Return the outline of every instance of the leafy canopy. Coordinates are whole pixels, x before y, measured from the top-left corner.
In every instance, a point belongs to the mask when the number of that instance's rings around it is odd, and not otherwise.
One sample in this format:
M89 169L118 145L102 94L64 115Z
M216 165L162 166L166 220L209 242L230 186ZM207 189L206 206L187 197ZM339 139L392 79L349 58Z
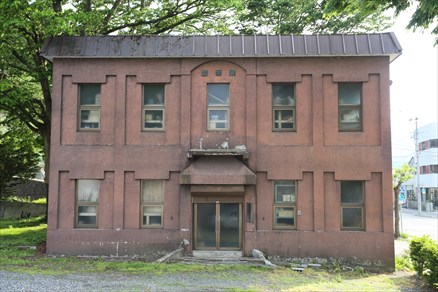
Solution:
M38 169L38 165L41 160L41 141L37 135L33 133L22 123L16 120L9 120L4 114L0 113L0 191L0 195L6 194L13 178L17 178L21 179L26 178L33 178Z
M397 13L409 7L411 0L356 1L352 0L167 0L1 0L0 5L0 110L7 112L9 117L18 119L31 130L41 136L44 144L45 172L49 173L51 109L52 100L51 87L52 68L50 63L43 59L38 52L46 39L51 36L70 35L145 34L196 34L277 33L281 34L358 32L383 30L389 25L389 20L382 15L385 10L395 8ZM437 18L437 0L421 0L412 2L420 4L409 25L414 28L427 26Z
M397 189L395 188L400 189L401 185L405 182L412 178L415 172L415 168L412 167L407 164L403 164L400 168L397 168L393 170L393 174L392 179L393 177L393 186L394 190Z

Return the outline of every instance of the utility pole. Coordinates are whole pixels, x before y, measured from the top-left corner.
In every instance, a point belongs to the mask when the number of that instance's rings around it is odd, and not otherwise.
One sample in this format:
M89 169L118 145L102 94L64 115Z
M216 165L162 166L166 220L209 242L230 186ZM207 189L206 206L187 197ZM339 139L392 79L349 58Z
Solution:
M422 200L421 195L422 197L420 186L420 176L419 157L419 152L418 133L418 119L416 116L415 121L415 130L414 137L415 143L416 165L415 163L416 169L416 189L418 209L418 214L420 217L422 213L422 209L421 204Z

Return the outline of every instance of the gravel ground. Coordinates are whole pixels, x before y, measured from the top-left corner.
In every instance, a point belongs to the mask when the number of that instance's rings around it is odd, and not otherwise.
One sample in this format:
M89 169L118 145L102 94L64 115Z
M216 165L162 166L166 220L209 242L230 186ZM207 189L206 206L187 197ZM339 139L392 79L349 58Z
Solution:
M268 291L269 283L259 273L251 273L239 271L239 274L228 272L215 276L210 273L181 273L170 275L163 277L147 275L118 275L114 274L80 275L75 274L73 275L53 276L47 275L33 275L3 271L0 271L0 291L82 291L144 291L217 291L235 289L247 289L251 287L253 291L257 287L265 287L262 291Z

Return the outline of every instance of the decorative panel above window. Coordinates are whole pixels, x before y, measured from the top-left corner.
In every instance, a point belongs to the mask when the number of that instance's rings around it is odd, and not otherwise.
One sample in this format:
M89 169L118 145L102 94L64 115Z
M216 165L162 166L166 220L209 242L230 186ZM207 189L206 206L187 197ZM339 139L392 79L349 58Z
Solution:
M207 130L218 130L220 131L229 130L229 106L230 102L229 91L229 84L207 84L207 112L208 118L207 123Z
M148 131L152 131L157 130L159 131L164 130L165 114L165 95L164 84L145 84L143 90L143 112L142 116L143 130Z
M80 84L79 87L79 107L78 118L79 124L78 126L79 130L89 130L93 131L100 130L100 110L101 106L100 102L101 96L101 84Z
M296 123L295 119L296 114L295 105L295 84L272 84L272 101L273 131L296 131Z
M98 210L99 188L99 180L85 180L81 179L76 181L76 227L97 227Z
M341 228L344 230L364 230L364 185L363 181L341 181Z
M163 206L164 188L162 180L142 180L142 189L141 200L142 204L141 208L142 216L142 226L149 228L159 228L163 226Z
M362 131L362 83L338 83L338 111L339 127L339 131Z
M295 218L296 219L296 181L274 181L274 229L294 229L296 226Z

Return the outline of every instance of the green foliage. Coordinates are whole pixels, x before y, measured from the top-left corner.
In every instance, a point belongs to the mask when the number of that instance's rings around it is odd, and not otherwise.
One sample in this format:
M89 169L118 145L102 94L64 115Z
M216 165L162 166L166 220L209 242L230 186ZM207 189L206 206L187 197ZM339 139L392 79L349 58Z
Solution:
M307 269L302 273L295 272L288 268L279 267L275 269L261 266L226 264L187 264L183 263L160 264L145 262L140 259L134 260L127 259L103 258L49 257L36 250L20 250L17 246L36 246L45 242L47 225L41 224L45 218L39 217L18 220L0 219L0 269L31 274L62 275L67 274L110 274L115 276L122 275L148 277L152 275L164 277L179 273L195 279L227 279L232 278L237 281L247 281L249 286L243 291L324 291L328 290L341 291L395 291L418 288L419 284L414 278L409 276L395 277L390 274L371 274L358 267L351 271L345 271L338 260L334 265L336 272L330 269ZM169 286L169 290L180 290L185 287L176 282L175 285ZM236 290L230 287L231 292ZM209 286L207 290L214 288ZM187 287L188 290L194 287Z
M47 198L42 198L36 199L34 200L29 197L21 197L19 196L10 195L6 196L0 196L0 201L15 202L20 202L38 204L47 204Z
M13 178L25 179L26 178L33 178L38 169L38 165L41 160L41 142L36 135L20 122L16 120L9 120L5 117L0 117L0 194L4 194L7 193L11 182Z
M438 289L438 244L427 235L420 238L416 237L411 240L410 245L410 255L414 268L418 275L425 278L429 284Z
M414 269L412 262L410 258L407 254L403 254L403 255L395 257L395 270L398 271L413 271Z
M413 177L415 173L415 168L408 165L409 164L404 164L399 168L393 169L393 173L392 177L393 181L393 186L394 190L398 189L399 190L401 185Z
M309 0L298 1L290 0L276 0L272 1L260 0L250 0L246 2L245 9L239 13L240 24L239 28L241 33L249 34L260 33L291 34L312 33L333 33L374 32L383 30L391 25L390 18L383 15L383 9L378 9L369 13L364 13L358 9L353 10L343 11L343 13L328 13L323 1Z
M394 10L396 15L403 11L407 10L411 6L415 8L415 11L407 25L407 29L427 29L430 25L434 25L432 33L438 36L438 2L435 0L418 0L414 1L408 0L369 0L365 1L349 0L328 0L324 1L323 0L325 12L334 15L341 15L345 13L348 14L357 12L362 14L369 15L378 11Z

